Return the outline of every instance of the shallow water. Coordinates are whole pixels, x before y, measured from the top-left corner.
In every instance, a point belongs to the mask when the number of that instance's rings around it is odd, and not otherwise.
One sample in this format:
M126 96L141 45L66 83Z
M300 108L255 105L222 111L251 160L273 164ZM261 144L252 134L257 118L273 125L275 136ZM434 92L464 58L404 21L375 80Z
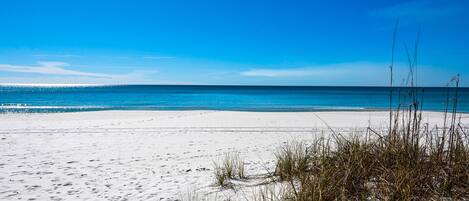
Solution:
M383 110L389 108L389 95L390 89L386 87L315 87L281 86L212 86L136 85L116 85L112 86L0 86L0 112L60 112L83 111L112 110L230 110L253 111L308 111ZM427 87L415 89L419 97L423 97L423 110L443 111L446 107L448 91L452 98L455 94L455 89ZM458 112L469 112L469 88L458 88ZM408 96L409 88L394 88L394 108L400 103L408 102Z

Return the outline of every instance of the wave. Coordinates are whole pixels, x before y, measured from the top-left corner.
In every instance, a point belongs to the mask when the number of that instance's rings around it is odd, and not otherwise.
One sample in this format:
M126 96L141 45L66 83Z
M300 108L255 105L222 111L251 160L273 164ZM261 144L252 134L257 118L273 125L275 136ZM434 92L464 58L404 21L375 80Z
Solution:
M83 87L99 87L118 86L122 86L124 85L114 84L45 84L27 83L0 83L0 87L26 87L31 88L29 87L48 88L64 88Z
M34 106L23 104L1 104L0 106L0 110L17 109L23 109L27 110L28 109L41 109L48 110L52 109L61 110L77 110L96 109L109 109L112 107L102 106Z
M93 105L77 106L38 106L23 104L0 104L0 112L24 112L28 113L43 112L66 112L89 111L112 110L153 110L157 111L168 110L215 110L238 111L247 111L270 112L296 112L319 111L358 111L377 110L381 109L375 109L359 107L325 106L285 106L277 107L273 106L269 107L258 107L254 106L238 107L214 107L192 106L97 106Z

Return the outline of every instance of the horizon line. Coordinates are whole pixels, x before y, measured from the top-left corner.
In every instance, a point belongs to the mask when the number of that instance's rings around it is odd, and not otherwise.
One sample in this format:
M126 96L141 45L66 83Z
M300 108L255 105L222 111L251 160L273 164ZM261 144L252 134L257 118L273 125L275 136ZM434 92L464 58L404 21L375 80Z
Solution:
M377 86L369 85L262 85L240 84L67 84L45 83L0 83L0 87L8 86L15 87L95 87L118 86L204 86L211 87L209 86L218 87L345 87L343 88L350 87L357 87L380 88L413 88L410 86L392 86L376 85ZM413 86L413 87L418 88L446 88L449 86ZM459 86L459 88L469 88L469 86ZM448 88L456 88L452 86Z

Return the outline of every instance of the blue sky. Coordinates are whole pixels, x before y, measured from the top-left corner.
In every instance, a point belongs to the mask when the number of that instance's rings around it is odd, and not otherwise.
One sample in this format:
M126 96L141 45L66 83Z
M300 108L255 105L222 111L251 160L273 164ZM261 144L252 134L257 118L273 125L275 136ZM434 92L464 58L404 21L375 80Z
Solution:
M366 0L356 1L275 1L271 0L247 1L203 1L187 1L129 0L115 1L97 0L54 1L50 0L34 1L23 0L19 1L2 1L0 7L0 83L99 84L215 84L238 85L369 85L374 86L387 85L394 23L398 17L400 22L396 46L396 83L401 83L407 74L405 44L412 52L419 26L421 31L417 70L419 86L444 86L454 74L461 73L461 84L469 87L469 1L454 1L432 0L388 1Z

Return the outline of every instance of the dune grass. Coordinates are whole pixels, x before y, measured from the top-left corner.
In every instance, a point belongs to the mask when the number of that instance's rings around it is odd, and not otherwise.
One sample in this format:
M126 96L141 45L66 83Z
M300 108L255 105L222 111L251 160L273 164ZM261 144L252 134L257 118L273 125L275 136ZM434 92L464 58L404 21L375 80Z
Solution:
M355 137L336 138L330 141L321 138L308 147L298 145L298 143L289 144L282 148L277 156L277 168L275 174L280 181L284 181L289 185L290 191L283 196L283 200L305 201L310 200L357 200L367 199L390 200L421 200L449 198L458 199L469 198L469 154L468 137L460 125L452 124L446 129L421 130L418 126L420 120L414 120L419 116L414 116L409 120L413 125L395 126L388 135L371 137L366 139Z
M244 159L241 158L238 152L231 152L229 153L225 153L223 159L221 163L214 162L214 173L217 186L218 185L222 187L230 187L232 186L230 180L235 179L246 179L245 166L245 164Z

